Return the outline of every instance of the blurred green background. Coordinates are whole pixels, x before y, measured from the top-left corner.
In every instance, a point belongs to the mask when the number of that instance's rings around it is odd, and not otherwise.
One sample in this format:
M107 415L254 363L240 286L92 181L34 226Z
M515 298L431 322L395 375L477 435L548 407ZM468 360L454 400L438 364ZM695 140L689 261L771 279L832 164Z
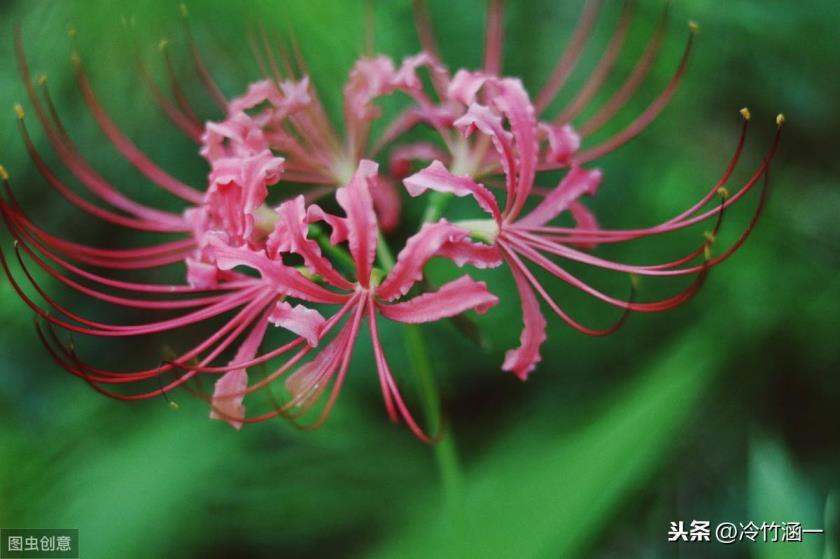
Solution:
M369 352L360 342L346 389L325 428L301 434L281 421L247 427L240 432L206 418L206 406L182 391L172 395L181 407L173 411L163 399L133 405L105 399L52 363L38 342L29 313L3 277L0 285L0 527L78 527L83 557L728 557L836 559L840 509L840 224L838 129L840 10L835 0L687 1L675 2L665 48L649 82L605 135L630 121L666 82L681 52L689 18L700 22L701 30L688 74L668 110L636 142L598 162L607 176L593 207L604 226L629 227L658 223L693 203L722 174L737 140L740 108L749 105L755 122L734 185L747 179L769 145L777 111L787 114L783 143L773 167L772 197L760 225L744 248L713 273L700 296L668 315L633 315L622 330L609 338L588 339L551 318L543 362L526 384L499 370L502 356L518 337L520 309L505 271L484 274L504 302L479 322L487 349L479 349L447 323L424 328L462 465L461 526L445 503L432 449L386 421ZM120 125L156 161L179 177L200 185L207 170L193 147L165 120L143 88L130 54L138 45L163 85L162 63L155 47L162 37L170 37L174 62L202 116L217 118L191 70L175 2L5 1L0 6L0 103L0 157L22 202L40 224L77 240L114 246L127 242L55 197L27 160L10 107L26 97L14 65L12 27L21 24L33 73L48 72L52 92L74 139L102 173L144 200L170 205L117 156L87 112L71 72L67 26L79 28L79 45L98 95ZM258 78L244 31L260 23L271 33L295 32L320 93L337 116L342 84L355 57L362 51L363 1L228 2L209 0L190 3L193 29L212 72L230 97ZM532 93L541 85L572 33L582 2L533 1L507 3L504 71L522 77ZM668 543L670 521L795 522L827 531L797 544ZM479 66L483 40L484 2L430 0L431 15L449 67ZM418 50L409 1L378 2L375 20L377 50L398 57ZM643 0L608 94L633 66L660 14L663 2ZM156 360L165 345L183 348L183 341L170 336L127 346L91 345L103 359L131 368ZM602 12L594 38L562 99L568 100L593 67L620 10L610 1ZM702 231L607 253L630 261L648 261L695 246ZM394 371L412 401L415 378L398 329L382 324ZM608 324L615 314L579 294L556 291L587 324ZM756 200L751 196L725 219L723 240L735 238ZM648 299L674 292L675 286L645 280L640 295ZM35 141L52 164L57 160L32 120ZM410 206L403 235L411 232L421 209ZM433 279L453 274L449 267L431 266ZM129 31L119 22L136 17Z

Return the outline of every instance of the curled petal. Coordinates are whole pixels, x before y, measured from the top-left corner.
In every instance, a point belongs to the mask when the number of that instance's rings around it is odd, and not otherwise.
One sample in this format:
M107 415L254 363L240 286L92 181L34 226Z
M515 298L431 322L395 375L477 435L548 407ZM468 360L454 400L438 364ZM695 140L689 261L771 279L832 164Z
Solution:
M468 310L474 310L479 313L483 313L493 306L498 303L498 298L488 291L485 283L476 281L466 275L445 284L437 291L423 294L403 302L394 304L379 304L378 308L384 317L395 321L406 323L423 323L432 322L457 315Z
M445 245L463 240L468 236L468 231L449 223L445 219L435 223L427 223L423 225L419 232L407 240L406 245L398 255L395 265L377 289L376 294L381 298L387 301L393 300L407 293L412 286L422 278L422 270L428 260L437 255Z
M379 176L376 181L375 186L371 191L374 206L379 224L384 232L388 233L394 231L398 226L400 222L402 203L399 192L393 181L389 177Z
M196 288L215 288L218 284L218 276L219 270L215 265L192 258L186 258L187 274L187 281L190 286Z
M347 215L348 237L350 252L356 264L358 281L366 288L369 284L371 271L376 251L378 226L370 190L377 179L377 172L378 166L374 161L362 160L348 185L339 189L336 193L336 199Z
M223 122L208 122L205 127L205 132L202 138L202 147L200 154L211 163L218 159L226 157L241 157L250 155L254 153L269 149L269 143L259 123L242 111L231 116Z
M448 86L447 93L449 98L459 102L464 105L468 106L474 103L479 90L480 90L488 79L488 75L478 72L473 72L461 69L457 71Z
M248 377L245 369L235 369L229 371L216 381L214 388L214 392L211 403L212 407L210 414L211 419L222 419L226 421L237 430L241 429L246 409L243 403L244 393L248 385Z
M553 190L529 213L516 223L528 227L540 227L570 208L570 205L583 195L591 196L596 193L603 176L601 170L589 170L574 166L569 172Z
M279 293L308 301L320 303L343 303L347 296L330 291L307 279L296 270L287 266L279 259L271 259L262 251L253 250L247 247L231 247L220 235L208 235L208 244L213 253L218 267L222 270L231 270L239 266L244 266L255 270L259 272L263 280Z
M515 265L511 262L511 269L521 301L524 327L520 337L520 347L507 352L502 366L503 370L512 372L523 381L527 379L529 374L541 360L539 348L546 339L546 322L541 312L538 300L528 284L527 280Z
M598 230L599 224L593 213L579 201L574 201L569 203L569 210L575 223L577 228L589 231L593 231ZM592 242L579 242L574 244L581 248L591 249L596 247L598 243Z
M276 258L281 253L294 253L301 256L308 270L336 287L348 289L353 285L335 271L329 260L322 256L321 249L316 242L307 238L308 228L308 218L305 206L304 197L301 195L284 203L277 208L277 212L280 217L266 243L266 252L270 258Z
M211 402L212 408L209 416L214 419L222 419L238 430L242 428L242 420L245 416L245 407L243 403L244 394L248 385L248 377L245 368L231 369L217 380L214 387L214 392ZM261 319L254 327L239 348L230 365L236 365L252 360L255 356L264 337L268 321Z
M302 305L293 306L285 301L278 301L267 319L276 326L284 328L306 339L308 344L313 347L317 346L325 321L322 315L316 310L307 308Z
M450 259L458 266L461 267L468 264L480 269L493 268L500 266L503 261L501 252L496 244L475 243L468 238L464 238L456 241L449 242L442 246L437 256Z
M434 161L431 165L403 180L403 182L411 196L418 196L428 190L450 193L460 197L471 195L475 197L480 207L500 222L501 214L496 199L488 189L482 185L465 176L458 176L451 174L440 161Z
M579 149L581 144L581 137L570 124L564 124L560 125L552 124L541 124L540 129L548 140L548 149L545 155L545 160L551 162L561 164L569 164L573 155L575 155Z
M314 223L321 221L327 223L331 229L330 242L333 244L338 244L347 240L349 236L349 229L346 218L336 216L325 211L317 205L313 204L307 208L307 223Z
M349 117L358 120L370 120L379 116L380 112L372 103L375 98L399 91L411 92L422 88L422 83L416 74L417 69L421 66L430 66L434 76L440 75L440 68L428 54L422 53L404 59L398 71L390 58L383 56L371 58L364 58L356 62L344 90L346 109Z
M247 92L242 96L232 100L229 105L229 113L234 114L255 108L266 102L270 104L271 115L273 119L281 119L308 106L312 101L309 91L309 80L307 76L298 81L287 80L277 84L270 80L263 80L250 85Z
M328 344L310 361L304 364L286 379L285 386L292 398L290 404L302 411L307 411L317 402L337 370L341 362L342 357L348 349L348 344L352 344L355 340L351 328L345 326L332 341Z
M282 102L282 97L280 91L275 83L270 80L262 80L250 84L245 94L239 97L232 99L228 105L230 114L233 114L246 111L266 102L276 106Z
M437 146L428 142L418 142L400 146L392 150L390 160L390 174L397 179L402 179L410 174L412 161L427 161L442 160L446 158L446 154Z

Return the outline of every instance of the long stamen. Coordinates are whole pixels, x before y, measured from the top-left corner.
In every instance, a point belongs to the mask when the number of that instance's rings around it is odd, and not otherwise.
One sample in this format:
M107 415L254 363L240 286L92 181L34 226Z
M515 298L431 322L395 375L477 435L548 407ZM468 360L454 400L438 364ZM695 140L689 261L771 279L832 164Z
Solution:
M209 72L205 64L195 41L189 21L187 5L181 3L180 8L183 23L184 33L187 39L196 72L213 100L220 110L227 112L228 102Z
M584 137L591 135L607 123L626 103L635 93L644 81L657 58L661 48L667 27L670 3L667 3L658 24L641 57L623 84L595 115L578 127L578 132Z
M134 167L150 180L172 194L192 203L197 204L203 201L202 193L176 179L161 169L153 162L130 140L122 133L102 107L94 93L80 60L76 59L77 77L83 97L95 120L117 149Z
M689 37L683 55L676 71L671 80L662 92L637 119L620 132L600 145L589 149L577 155L574 159L575 163L581 165L598 158L619 148L644 130L660 113L668 103L678 87L687 65L698 27L693 22L689 24Z
M635 4L634 0L624 0L621 14L615 31L601 59L587 82L577 95L560 113L554 120L555 123L567 123L576 117L588 104L597 93L611 72L623 47L632 19L633 8Z
M488 0L485 46L484 71L490 75L500 75L502 57L504 14L504 4L503 0Z
M574 329L586 335L598 337L607 336L617 331L625 323L631 309L629 305L635 301L635 285L631 280L631 289L628 299L628 306L624 307L624 312L612 325L604 329L594 329L584 326L573 318L559 306L516 254L514 249L503 242L501 246L506 259L514 276L519 276L519 281L524 280L534 288L557 316Z
M543 112L553 101L574 69L594 26L600 6L602 0L587 0L573 36L565 52L553 71L548 81L539 94L535 103L535 108L538 114Z

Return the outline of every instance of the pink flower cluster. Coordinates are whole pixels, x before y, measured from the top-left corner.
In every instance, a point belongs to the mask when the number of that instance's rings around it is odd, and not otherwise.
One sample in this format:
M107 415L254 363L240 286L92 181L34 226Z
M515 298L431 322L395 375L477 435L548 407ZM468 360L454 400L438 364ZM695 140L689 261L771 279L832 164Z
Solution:
M165 113L198 147L209 168L206 186L194 188L166 173L125 136L99 103L79 57L75 58L80 89L93 117L116 149L148 179L188 205L180 212L164 211L135 201L102 177L75 146L50 99L45 79L33 84L18 33L16 37L21 73L33 110L58 158L97 202L77 194L44 160L27 132L23 107L17 109L23 138L33 162L48 184L68 201L104 222L134 231L174 234L179 238L143 248L117 249L92 247L56 236L33 222L14 199L5 170L1 169L7 192L1 203L3 219L14 237L20 269L47 307L27 292L4 257L1 264L20 296L49 327L38 331L48 350L61 365L103 393L124 399L153 398L209 374L214 380L210 414L235 426L279 416L301 423L316 404L323 404L307 426L316 427L325 421L341 390L360 334L366 328L387 414L426 441L429 437L408 409L389 365L378 328L381 319L410 324L436 322L468 311L487 312L500 300L473 276L503 265L513 277L521 305L523 327L518 347L508 350L501 367L525 381L541 360L540 349L547 336L542 304L575 329L594 336L617 330L629 311L654 312L673 308L696 294L710 268L726 259L746 240L764 205L764 188L752 220L734 245L715 255L711 250L725 209L737 202L765 178L778 142L778 134L762 163L745 184L731 192L726 186L742 153L750 113L744 109L742 134L729 167L705 196L668 221L636 229L604 229L582 200L597 193L604 175L587 164L628 142L657 116L673 94L685 68L695 28L672 81L636 120L601 144L585 147L586 139L618 113L643 82L660 49L664 20L626 82L587 122L574 121L602 87L619 54L632 18L626 8L597 68L569 105L550 118L546 113L575 66L596 19L597 2L589 2L568 50L533 102L521 80L501 73L503 25L501 2L489 2L485 56L482 69L449 71L443 64L422 2L417 2L416 22L424 51L397 64L385 55L358 59L343 87L344 123L340 129L330 121L300 57L277 60L269 47L263 54L273 70L236 99L224 98L188 34L198 76L223 112L222 118L204 123L196 117L172 72L173 101L144 73L146 81ZM145 336L191 328L201 323L216 324L201 342L152 368L113 372L82 361L73 347L62 342L55 329L104 338ZM674 261L642 265L617 262L595 255L596 246L662 235L708 221L715 224L699 244ZM567 261L629 276L693 276L691 283L678 294L653 302L611 296L568 271ZM63 285L115 307L138 310L155 317L139 324L113 324L92 320L64 307L39 284L30 270L32 263ZM532 271L533 266L620 311L613 326L599 331L582 325L569 314ZM122 280L124 272L172 266L185 266L185 283L167 284ZM246 415L246 398L283 378L286 398L263 413ZM423 281L425 265L433 258L447 259L465 270L460 276L436 288ZM404 96L406 108L372 139L372 126L382 115L376 100L392 93ZM441 216L451 197L474 199L476 218L452 223ZM403 193L426 202L425 222L413 225L402 218ZM399 228L417 227L394 260L385 236ZM288 342L265 348L271 330L291 332ZM566 170L555 186L539 186L545 171ZM417 140L411 132L421 126L433 131L434 140ZM248 372L270 361L273 369L260 378ZM387 173L375 161L388 149ZM118 388L129 386L145 387L132 393ZM321 91L341 86L326 82ZM556 224L567 215L571 225ZM303 194L288 194L302 185Z

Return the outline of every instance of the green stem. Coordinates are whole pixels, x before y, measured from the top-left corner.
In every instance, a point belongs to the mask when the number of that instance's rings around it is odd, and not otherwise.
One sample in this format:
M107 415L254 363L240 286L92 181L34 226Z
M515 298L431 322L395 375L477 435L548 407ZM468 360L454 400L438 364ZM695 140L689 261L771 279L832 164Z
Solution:
M315 240L323 250L338 261L343 266L350 270L355 270L355 263L351 255L341 247L331 243L327 234L318 225L310 224L308 231L309 237Z
M439 434L440 438L434 446L435 457L441 478L445 502L457 531L461 532L465 521L463 506L462 479L456 445L452 433L448 430L442 431L443 423L439 391L430 359L426 342L420 327L413 324L406 324L403 331L408 352L419 380L420 396L430 434Z
M435 456L443 488L444 499L457 535L462 537L464 533L465 516L463 509L462 480L456 446L452 432L443 429L440 394L424 336L419 326L414 324L403 324L403 330L406 347L418 379L422 406L426 417L427 430L432 436L440 435L434 447ZM378 234L377 253L379 262L386 274L393 268L395 261L392 253L380 230Z
M425 223L434 222L440 219L453 196L453 194L441 192L434 192L429 195L429 200L422 217L422 222Z

